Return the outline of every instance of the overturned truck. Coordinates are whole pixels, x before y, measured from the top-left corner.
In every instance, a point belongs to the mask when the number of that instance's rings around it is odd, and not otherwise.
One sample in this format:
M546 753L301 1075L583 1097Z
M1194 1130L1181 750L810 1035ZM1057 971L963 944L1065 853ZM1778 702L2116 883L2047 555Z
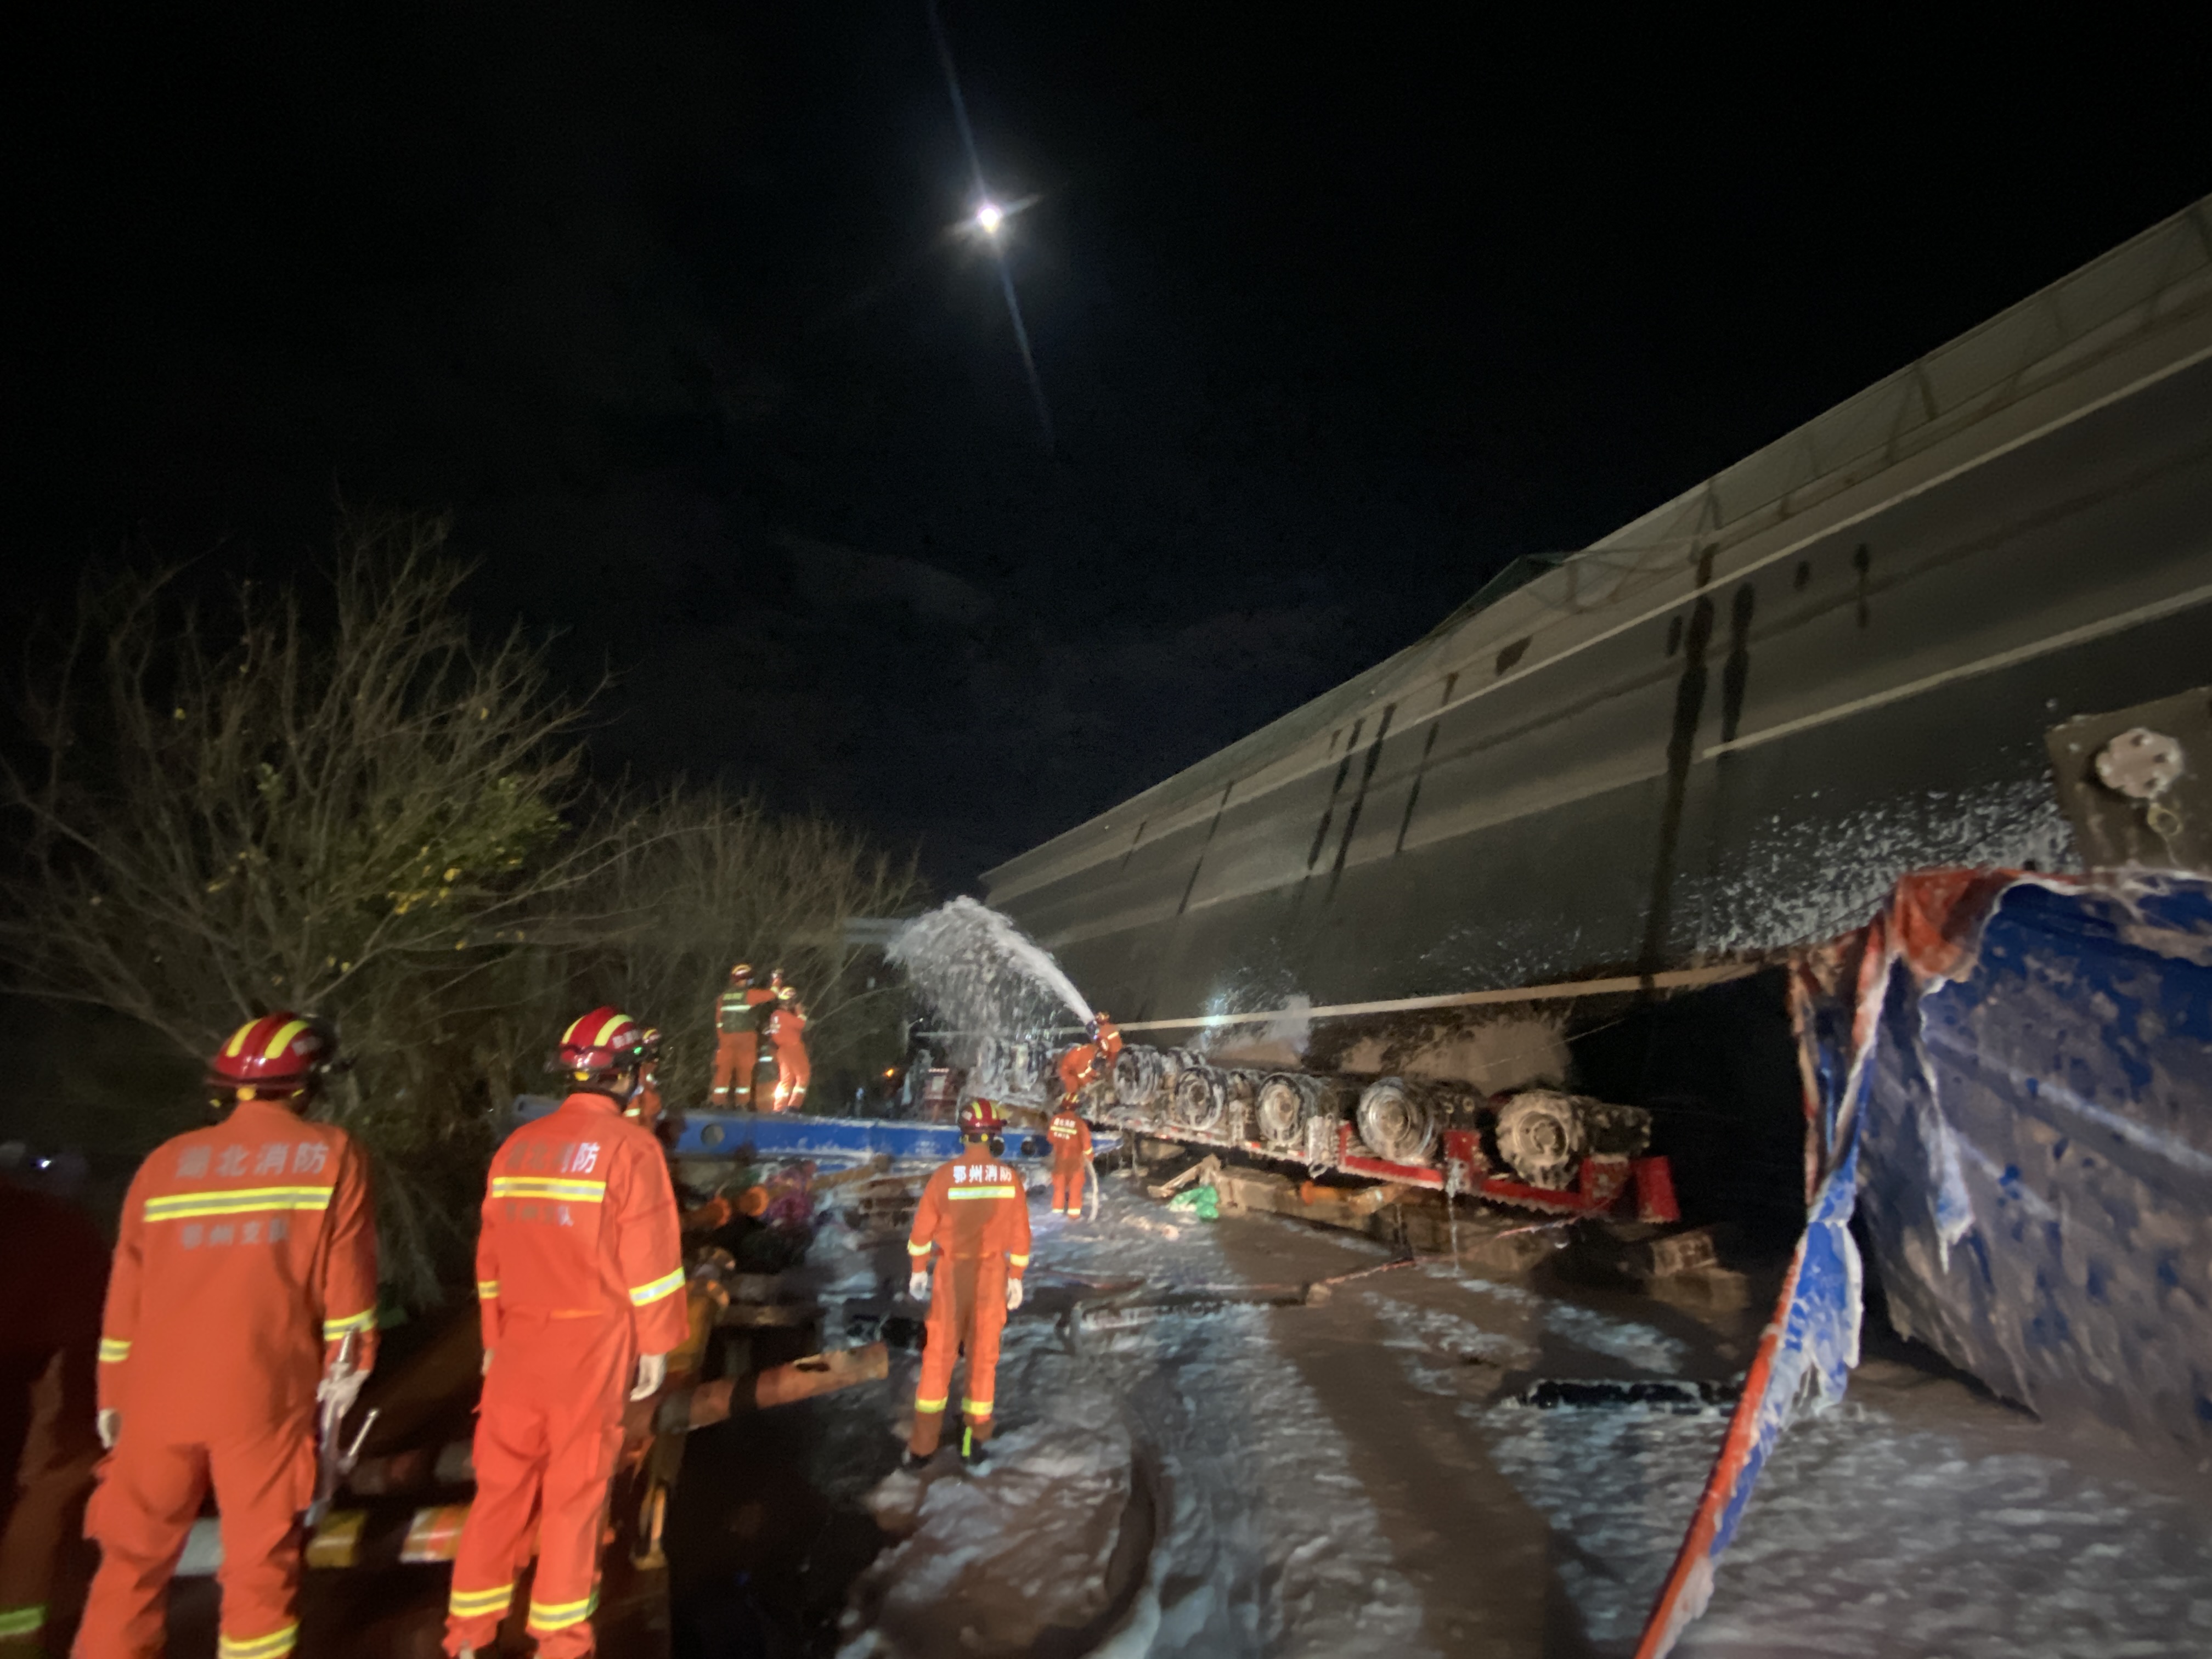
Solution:
M2112 1278L2093 1224L2108 1164L2161 1193L2174 1237L2202 1238L2208 1150L2201 1112L2177 1110L2108 1010L2197 1004L2174 988L2204 957L2203 916L2153 923L2140 872L2212 872L2212 198L2203 199L1577 554L1520 560L1425 638L1325 696L987 874L988 902L1036 939L1133 1039L1187 1046L1136 1052L1098 1109L1157 1133L1358 1173L1364 1159L1452 1182L1454 1161L1542 1193L1638 1139L1635 1116L1485 1081L1475 1068L1348 1064L1363 1028L1486 1009L1559 1009L1573 1066L1548 1082L1638 1109L1672 1163L1685 1212L1784 1220L1796 1244L1781 1303L1640 1656L1662 1654L1701 1605L1760 1462L1808 1390L1834 1397L1856 1355L1862 1264L1850 1230L1856 1180L1870 1170L1875 1268L1919 1332L1956 1363L2022 1400L2098 1399L2111 1419L2212 1425L2212 1342L2196 1312L2169 1308L2143 1327L2191 1333L2155 1407L2103 1375L2084 1384L2078 1340L2035 1299L2078 1268L2094 1303ZM1925 1038L1881 999L1893 959L1939 983L1972 973L1980 912L1914 896L1980 885L2081 880L2083 913L2118 907L2059 936L2160 939L2124 988L2005 1034L1969 1020ZM2203 1269L2169 1250L2144 1278L2147 1306ZM1999 1192L1977 1194L1968 1152L1983 1143L2030 1150L1988 1163ZM2045 1234L2051 1258L1964 1273ZM2145 1249L2132 1189L2111 1231ZM2036 1059L1995 1065L2003 1038Z

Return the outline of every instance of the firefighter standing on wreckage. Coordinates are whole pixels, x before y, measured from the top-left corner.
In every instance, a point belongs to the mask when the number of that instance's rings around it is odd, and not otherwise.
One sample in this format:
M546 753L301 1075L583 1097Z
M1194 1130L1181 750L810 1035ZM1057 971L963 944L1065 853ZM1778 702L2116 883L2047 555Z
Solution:
M102 1553L75 1649L79 1659L136 1659L163 1651L165 1589L210 1484L219 1509L222 1553L219 1659L279 1659L295 1648L301 1541L299 1517L315 1495L317 1401L349 1407L374 1356L376 1291L375 1241L365 1160L347 1134L333 1125L303 1121L336 1057L335 1035L319 1021L278 1012L241 1025L211 1060L209 1083L236 1101L224 1121L170 1139L141 1165L125 1201L98 1349L99 1435L108 1448L86 1522Z
M754 970L749 963L738 963L731 969L728 983L716 1001L716 1048L709 1102L716 1109L750 1110L754 1073L760 1048L760 1024L764 1006L775 1000L775 988L753 986Z
M756 1108L775 1113L795 1112L802 1108L811 1079L811 1062L802 1035L808 1018L793 988L781 982L779 973L775 982L775 1001L765 1019L753 1093Z
M472 1452L477 1487L455 1559L445 1650L456 1656L491 1648L535 1536L537 1562L526 1625L543 1659L578 1659L592 1652L601 1525L622 1438L624 1401L650 1397L665 1381L666 1357L689 1333L678 1212L662 1150L650 1132L622 1115L636 1076L644 1033L624 1013L603 1006L574 1023L563 1035L555 1064L573 1088L555 1112L517 1128L495 1156L487 1185L477 1261L486 1375Z
M979 1462L994 1421L995 1374L1000 1336L1007 1315L1021 1305L1032 1236L1022 1178L992 1143L1006 1125L994 1103L978 1098L960 1109L961 1154L933 1173L919 1202L908 1246L911 1269L909 1295L929 1304L924 1351L905 1467L916 1469L933 1455L940 1445L956 1361L964 1346L968 1358L961 1450L964 1461Z
M1057 1067L1063 1097L1077 1097L1090 1082L1103 1076L1110 1076L1123 1044L1120 1030L1103 1010L1094 1013L1088 1024L1088 1042L1068 1048L1060 1057Z

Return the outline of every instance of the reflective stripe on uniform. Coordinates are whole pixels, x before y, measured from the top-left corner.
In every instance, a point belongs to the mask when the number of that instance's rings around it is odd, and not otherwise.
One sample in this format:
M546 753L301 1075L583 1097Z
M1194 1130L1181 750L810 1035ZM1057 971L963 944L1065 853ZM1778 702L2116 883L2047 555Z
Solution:
M947 1195L950 1200L957 1200L991 1199L1012 1199L1019 1196L1018 1189L1012 1185L962 1188L957 1187L950 1189Z
M945 1409L949 1397L939 1397L933 1400L924 1400L918 1397L915 1402L915 1409L917 1413L941 1413Z
M1010 1265L1016 1267L1025 1268L1031 1258L1028 1254L1014 1254L1010 1252L1007 1255L1007 1260Z
M44 1604L0 1608L0 1639L33 1636L40 1631L46 1620L46 1608Z
M988 1400L980 1401L963 1396L962 1403L963 1413L969 1416L986 1416L993 1414L994 1402Z
M499 1280L489 1280L487 1281L477 1281L477 1289L480 1300L495 1299L499 1291Z
M598 1593L596 1586L591 1595L580 1600L562 1604L544 1604L533 1600L530 1607L527 1625L532 1631L548 1632L568 1628L587 1619L597 1607Z
M376 1328L376 1311L373 1308L348 1316L324 1321L322 1328L324 1341L328 1342L337 1341L349 1333L374 1331Z
M907 1247L910 1255L916 1256L926 1256L935 1247L931 1243L916 1243L910 1241Z
M467 1619L503 1615L510 1604L515 1583L510 1583L495 1588L477 1590L452 1589L449 1598L449 1613L456 1618Z
M334 1188L325 1187L277 1187L185 1194L147 1198L143 1217L148 1223L272 1210L321 1212L329 1208Z
M642 1285L632 1288L627 1293L634 1306L646 1306L682 1288L685 1278L681 1267L662 1277Z
M499 1176L492 1178L489 1189L490 1196L496 1198L526 1198L591 1203L604 1202L605 1181L531 1176Z
M100 1340L98 1357L100 1363L121 1363L128 1358L132 1346L129 1340L103 1337Z
M218 1650L219 1659L276 1659L292 1650L297 1641L298 1626L295 1622L267 1635L248 1638L237 1638L226 1634L220 1638Z

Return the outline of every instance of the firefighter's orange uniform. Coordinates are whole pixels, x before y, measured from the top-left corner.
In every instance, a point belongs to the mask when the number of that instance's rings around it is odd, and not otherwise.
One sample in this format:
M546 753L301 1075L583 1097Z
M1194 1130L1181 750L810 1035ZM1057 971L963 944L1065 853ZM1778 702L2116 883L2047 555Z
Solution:
M537 1560L527 1623L543 1659L569 1659L592 1652L601 1526L622 1437L622 1413L637 1357L675 1350L689 1334L677 1208L661 1148L649 1132L622 1115L611 1095L580 1090L544 1118L519 1127L494 1157L477 1255L483 1339L489 1360L473 1446L477 1488L455 1560L446 1648L489 1650L534 1543Z
M719 1109L750 1110L754 1075L760 1052L760 1025L764 1007L776 1000L771 988L734 982L717 999L717 1042L710 1103Z
M1032 1231L1019 1173L977 1140L931 1176L919 1203L908 1247L914 1271L933 1270L926 1339L908 1449L918 1458L930 1457L939 1447L956 1360L964 1346L969 1366L962 1412L974 1440L988 1440L993 1422L996 1364L1007 1310L1007 1281L1021 1279L1029 1265Z
M99 1407L121 1413L120 1437L101 1466L86 1527L103 1552L75 1651L82 1659L120 1659L163 1651L163 1592L210 1483L221 1513L221 1659L278 1659L295 1645L301 1514L314 1497L318 1382L348 1333L357 1336L356 1363L365 1370L373 1361L376 1294L375 1237L365 1158L344 1132L270 1100L242 1099L222 1123L173 1138L141 1165L125 1201L99 1346Z
M1048 1133L1052 1152L1052 1206L1054 1212L1073 1217L1080 1215L1084 1199L1086 1170L1092 1147L1092 1135L1088 1123L1065 1103L1049 1121Z
M95 1364L109 1252L99 1232L75 1206L0 1178L0 1655L24 1650L9 1644L36 1644L54 1620L53 1582L73 1512L89 1487L100 1449L94 1432Z
M811 1078L811 1062L802 1034L807 1018L794 1001L783 1001L768 1015L764 1034L769 1040L762 1055L754 1092L757 1107L777 1113L797 1111L802 1107Z
M1123 1045L1119 1029L1102 1013L1094 1019L1096 1032L1093 1041L1071 1048L1061 1056L1057 1067L1063 1098L1079 1095L1086 1084L1102 1075L1109 1075Z

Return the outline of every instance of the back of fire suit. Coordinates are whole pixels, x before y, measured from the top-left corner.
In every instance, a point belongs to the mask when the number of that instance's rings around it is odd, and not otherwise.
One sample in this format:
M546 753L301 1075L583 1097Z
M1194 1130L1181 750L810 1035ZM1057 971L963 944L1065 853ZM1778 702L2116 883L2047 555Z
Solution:
M933 1269L926 1339L909 1449L917 1458L933 1455L940 1443L956 1360L964 1346L968 1356L968 1374L962 1408L970 1436L978 1442L989 1438L994 1410L995 1371L1006 1311L1008 1282L1021 1279L1030 1262L1031 1231L1022 1178L1010 1164L992 1158L986 1146L971 1143L971 1153L938 1168L925 1187L910 1233L908 1249L914 1270Z
M709 1103L715 1109L750 1110L754 1074L760 1050L760 1026L765 1007L775 1001L775 994L765 987L746 987L728 988L719 996L716 1007L717 1045Z
M1072 1110L1061 1109L1049 1121L1048 1135L1052 1150L1052 1207L1054 1213L1079 1217L1083 1206L1086 1172L1092 1147L1092 1136L1088 1122Z
M221 1515L222 1599L219 1659L278 1659L295 1645L301 1514L312 1501L316 1474L316 1386L349 1333L363 1370L373 1363L376 1293L375 1238L365 1159L345 1132L269 1101L246 1100L217 1126L184 1133L159 1148L140 1168L125 1199L100 1341L99 1406L121 1413L120 1437L100 1468L86 1526L103 1552L75 1651L83 1659L151 1656L163 1650L163 1592L210 1484Z
M622 1116L612 1097L588 1091L571 1094L554 1113L516 1129L494 1158L483 1209L477 1268L483 1342L489 1358L473 1449L477 1489L455 1561L446 1644L448 1653L490 1647L535 1540L537 1561L527 1621L543 1659L574 1659L592 1651L601 1525L622 1438L623 1407L637 1356L673 1351L689 1334L677 1208L661 1148L649 1132Z

